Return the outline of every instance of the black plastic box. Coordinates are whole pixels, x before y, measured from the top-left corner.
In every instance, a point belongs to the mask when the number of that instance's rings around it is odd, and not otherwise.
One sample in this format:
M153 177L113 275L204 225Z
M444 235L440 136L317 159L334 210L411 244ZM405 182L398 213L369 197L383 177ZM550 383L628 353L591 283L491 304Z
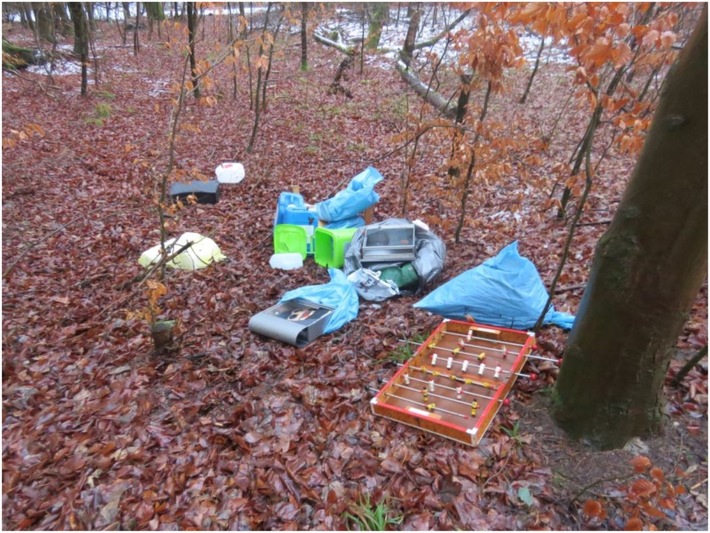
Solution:
M219 182L216 180L208 181L194 181L190 183L175 183L171 186L169 195L173 201L182 200L184 201L189 195L194 194L199 204L216 204L219 199Z

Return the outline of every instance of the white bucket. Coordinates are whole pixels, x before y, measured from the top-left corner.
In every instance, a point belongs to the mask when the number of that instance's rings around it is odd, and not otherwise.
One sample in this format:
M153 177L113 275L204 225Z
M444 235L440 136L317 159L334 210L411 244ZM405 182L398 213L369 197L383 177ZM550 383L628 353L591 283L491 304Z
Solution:
M217 179L219 183L230 184L236 184L242 181L245 176L245 171L244 167L241 163L231 162L223 163L218 166L215 171Z

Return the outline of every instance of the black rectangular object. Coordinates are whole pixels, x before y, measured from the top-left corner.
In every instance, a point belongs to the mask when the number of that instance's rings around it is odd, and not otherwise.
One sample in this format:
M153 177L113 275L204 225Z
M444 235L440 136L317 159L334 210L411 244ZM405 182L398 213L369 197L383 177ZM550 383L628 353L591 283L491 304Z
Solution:
M173 201L181 200L185 201L189 195L194 194L199 204L216 204L219 199L219 182L216 180L210 180L208 181L194 181L190 183L173 183L170 189L170 196Z

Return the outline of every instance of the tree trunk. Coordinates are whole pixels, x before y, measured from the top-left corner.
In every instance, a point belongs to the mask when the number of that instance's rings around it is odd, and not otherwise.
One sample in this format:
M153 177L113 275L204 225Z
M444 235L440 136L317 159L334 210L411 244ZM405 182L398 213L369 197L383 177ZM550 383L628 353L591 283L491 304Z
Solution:
M78 2L69 2L68 5L73 23L74 27L75 42L74 47L74 51L79 55L81 63L81 96L87 96L88 78L87 72L88 68L89 35L88 26L82 3Z
M456 160L456 155L460 146L460 142L463 136L463 131L458 128L465 119L467 112L470 96L471 84L473 75L461 75L461 88L457 104L455 120L455 127L450 158L450 165L448 169L448 175L457 179L460 175L460 166ZM486 99L490 96L490 84L489 82L489 91L487 94ZM475 160L475 156L471 155L471 161Z
M196 66L195 43L195 39L197 27L197 15L195 2L187 2L187 10L188 32L190 56L190 63L191 75L195 100L200 98L199 80Z
M413 55L416 37L419 28L419 24L421 16L421 12L418 8L411 16L404 44L399 56L408 69Z
M707 273L708 233L707 219L708 168L707 161L708 137L707 126L708 102L707 6L700 21L666 80L666 86L639 159L610 227L598 243L589 279L574 326L569 336L555 392L554 414L559 424L573 437L587 439L599 448L608 449L623 446L630 438L655 433L661 429L664 376L687 314Z
M368 35L365 46L369 50L376 50L379 46L383 26L388 16L389 10L389 4L385 2L386 3L378 3L372 4L372 15L369 27Z
M262 79L262 68L260 65L257 70L257 82L254 99L254 110L255 112L252 132L249 143L246 149L247 153L251 153L255 143L261 116L261 110L260 99ZM267 32L270 11L272 6L272 2L269 2L267 8L262 34L262 38L258 53L259 59L263 55L264 49L265 36Z
M140 2L136 2L136 11L137 11L136 15L134 31L134 55L137 56L140 49L139 31L140 21L141 7Z
M309 4L305 2L301 4L302 15L301 22L301 58L300 69L304 71L308 70L308 62L307 45L308 41L307 36L307 24L308 16Z
M576 155L573 155L575 162L570 174L572 176L579 174L583 165L585 154L593 142L596 131L600 123L603 112L603 107L597 93L597 104L592 115L584 136L578 145ZM625 71L625 67L621 65L607 87L605 94L610 97L615 91L622 79ZM560 220L564 218L567 206L572 194L570 186L565 186L558 211L557 216Z
M519 102L521 104L525 103L530 91L535 76L538 70L542 52L543 52L545 39L544 35L540 35L541 41L536 58L533 70L530 76L528 81L524 92Z
M32 31L32 32L36 32L31 6L27 3L22 3L19 7L21 19L22 26L26 27Z
M59 22L60 32L62 36L68 36L72 34L73 30L72 22L68 13L67 12L67 5L64 3L58 2L52 4L52 8L54 13L56 17Z
M56 43L56 38L54 32L53 18L51 9L47 3L43 2L39 2L37 3L32 3L32 7L34 14L34 18L36 22L36 27L39 37L44 40L51 43Z
M449 104L451 103L439 93L431 89L431 87L424 83L409 69L400 61L394 65L402 77L420 97L424 98L427 102L438 110L441 114L447 118L452 119L456 116L457 109Z

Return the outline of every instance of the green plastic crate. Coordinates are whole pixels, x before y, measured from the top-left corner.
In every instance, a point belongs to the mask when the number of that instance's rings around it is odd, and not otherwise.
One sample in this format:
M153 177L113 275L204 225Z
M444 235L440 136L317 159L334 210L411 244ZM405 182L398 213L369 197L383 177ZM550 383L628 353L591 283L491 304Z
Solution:
M327 267L341 268L344 264L344 260L345 248L352 239L358 228L334 229L330 229L318 227L315 231L314 236L315 250L314 259L316 263L322 266Z
M274 227L273 241L274 253L299 253L304 260L306 258L310 240L307 229L303 226L299 225L283 224L279 224Z

